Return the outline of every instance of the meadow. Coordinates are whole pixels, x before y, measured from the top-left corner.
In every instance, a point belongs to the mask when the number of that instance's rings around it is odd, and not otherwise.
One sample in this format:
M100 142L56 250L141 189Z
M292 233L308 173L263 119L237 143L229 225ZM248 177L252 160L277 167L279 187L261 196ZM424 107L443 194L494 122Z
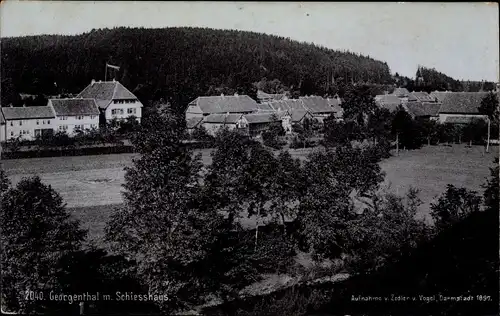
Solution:
M102 238L104 225L115 208L122 203L121 188L125 174L124 167L130 166L136 154L117 154L111 155L20 159L2 161L3 168L14 185L26 176L38 174L45 183L49 184L61 194L72 214L81 221L83 226L88 228L92 239L97 240ZM481 186L489 175L489 168L493 166L493 159L498 156L498 147L492 147L490 153L484 153L484 147L478 145L468 149L465 145L454 145L450 147L442 146L431 146L411 151L403 151L381 162L381 168L387 174L383 187L392 192L403 196L411 186L420 189L419 196L423 203L420 207L418 216L429 219L430 204L445 190L447 183L477 191L482 195ZM289 150L294 158L305 159L313 149ZM204 165L211 164L210 149L200 149Z

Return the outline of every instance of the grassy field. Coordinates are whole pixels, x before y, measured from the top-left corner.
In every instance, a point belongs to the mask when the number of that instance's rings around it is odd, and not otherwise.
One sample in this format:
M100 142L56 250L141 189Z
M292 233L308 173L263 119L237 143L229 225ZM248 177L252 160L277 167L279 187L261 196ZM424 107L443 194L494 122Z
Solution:
M38 174L45 183L49 184L61 194L74 216L82 221L83 226L90 229L90 233L93 238L101 239L103 226L116 206L122 202L121 190L124 174L123 168L130 165L135 154L119 154L112 155L44 158L9 160L2 161L3 166L14 185L24 176ZM493 164L494 157L498 157L498 147L493 147L490 153L485 154L482 146L467 148L463 145L454 145L453 147L437 146L425 147L419 150L400 152L399 156L394 156L381 162L381 167L386 174L386 180L384 184L389 191L402 195L412 186L420 189L420 197L424 203L420 208L419 216L429 219L430 204L444 191L448 183L477 191L482 194L481 186L489 175L489 169ZM293 157L304 159L311 150L290 150ZM211 160L209 149L197 150L202 153L202 159L205 164L209 164Z

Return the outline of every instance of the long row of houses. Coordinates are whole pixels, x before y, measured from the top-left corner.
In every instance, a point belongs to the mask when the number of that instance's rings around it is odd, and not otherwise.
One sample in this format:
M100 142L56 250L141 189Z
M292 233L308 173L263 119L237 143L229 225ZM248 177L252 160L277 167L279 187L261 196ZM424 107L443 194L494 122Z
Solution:
M423 92L410 92L404 88L397 88L392 94L378 95L374 99L380 107L385 108L392 112L397 110L400 106L413 117L425 118L437 121L446 124L466 124L470 122L474 119L487 119L486 115L480 113L479 109L482 99L490 92L460 92L438 91L429 93Z
M267 129L270 124L277 121L281 123L286 133L291 133L293 124L302 122L307 118L322 123L325 118L333 114L338 119L342 119L342 109L338 98L327 99L317 96L307 96L296 99L289 99L281 95L272 95L268 94L263 98L259 98L262 103L258 103L247 95L219 96L207 96L199 97L189 103L185 113L187 128L191 131L197 127L202 126L213 136L221 127L244 130L251 136L255 136Z
M83 131L87 129L97 129L111 120L116 119L123 120L130 116L134 116L140 122L142 114L142 104L137 97L117 81L98 81L92 80L90 84L74 98L49 99L46 106L22 107L0 107L0 141L5 141L12 138L20 137L26 140L32 140L39 136L50 134L60 131L64 131L69 135L74 135L78 130Z

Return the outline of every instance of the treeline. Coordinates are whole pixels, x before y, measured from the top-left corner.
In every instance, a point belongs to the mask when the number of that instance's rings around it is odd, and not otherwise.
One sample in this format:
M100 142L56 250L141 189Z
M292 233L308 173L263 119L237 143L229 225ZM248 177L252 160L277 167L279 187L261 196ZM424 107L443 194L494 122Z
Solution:
M315 45L295 41L282 37L242 31L183 27L159 29L131 28L100 29L74 36L50 35L3 38L1 45L2 104L8 104L14 101L18 92L33 94L54 95L61 93L77 93L90 83L91 79L104 80L105 62L122 67L118 72L108 70L108 79L115 78L139 96L143 102L163 98L183 105L200 95L205 95L214 89L227 87L251 95L256 93L253 83L265 78L278 80L292 90L298 90L302 94L323 94L333 89L335 85L360 82L387 84L393 82L387 63L347 51L336 51Z
M467 81L460 81L448 76L444 73L440 72L433 68L428 68L421 66L419 66L416 72L415 79L409 78L405 76L401 76L397 73L395 74L394 79L397 86L406 88L410 91L424 91L428 92L437 91L471 92L488 91L493 91L496 87L495 82Z

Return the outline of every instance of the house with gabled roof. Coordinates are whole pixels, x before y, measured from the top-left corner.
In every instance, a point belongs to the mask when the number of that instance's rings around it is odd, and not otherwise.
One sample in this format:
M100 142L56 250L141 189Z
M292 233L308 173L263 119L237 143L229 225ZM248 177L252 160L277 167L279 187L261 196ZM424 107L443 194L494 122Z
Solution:
M80 98L66 98L64 99L48 99L48 106L52 108L56 116L54 128L58 131L64 131L69 135L73 135L78 131L84 131L90 129L99 129L99 119L100 111L96 102L95 99L87 98L88 99Z
M439 123L460 124L466 124L475 119L482 119L486 120L487 116L480 113L479 110L480 105L483 98L488 95L488 92L449 92L444 95L443 101L439 111Z
M416 92L411 92L408 96L408 102L416 101L421 102L437 102L435 98L426 92L424 91L420 91Z
M0 142L2 142L6 141L6 123L2 112L0 109ZM0 146L1 147L1 144ZM1 149L0 150L1 152Z
M395 88L392 94L397 96L399 98L404 98L409 96L410 92L405 88Z
M335 115L335 110L329 103L325 98L318 96L306 96L298 98L304 103L304 109L311 113L315 119L322 123L324 119L333 114Z
M223 95L219 96L201 96L190 102L185 112L185 116L186 120L193 117L202 117L214 114L248 114L259 110L258 103L247 95L233 95L229 96Z
M143 105L138 98L118 81L98 81L92 80L90 84L81 92L78 94L77 98L94 99L101 113L100 118L100 123L103 124L114 119L124 120L131 116L137 117L136 118L139 123L142 117L142 111Z
M267 93L261 90L258 90L257 93L257 98L261 104L262 103L274 101L284 100L288 99L288 93L284 93L276 94Z
M4 141L16 137L20 137L25 140L34 140L39 135L41 136L53 133L55 124L55 114L52 108L48 106L18 107L9 107L1 107L2 116L5 122L4 129Z
M405 106L409 114L414 118L426 119L433 120L438 120L439 116L439 111L442 104L437 102L424 102L412 101L405 104Z

